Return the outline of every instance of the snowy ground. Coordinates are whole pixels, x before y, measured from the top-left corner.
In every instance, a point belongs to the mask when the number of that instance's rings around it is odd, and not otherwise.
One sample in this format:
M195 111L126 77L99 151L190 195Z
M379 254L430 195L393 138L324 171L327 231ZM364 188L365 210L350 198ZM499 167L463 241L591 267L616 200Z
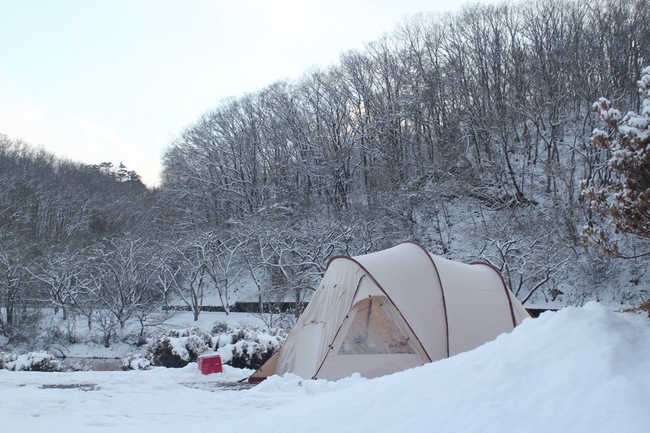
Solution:
M222 374L200 375L195 363L178 370L159 368L147 371L45 373L0 371L0 416L3 432L176 432L181 431L272 432L499 432L586 432L647 432L650 424L650 319L629 314L614 313L597 304L589 304L583 308L568 308L556 313L545 313L538 319L528 319L513 332L468 353L393 375L371 380L353 377L336 382L302 380L294 376L274 377L251 389L235 390L222 387L244 377L251 372L228 368Z

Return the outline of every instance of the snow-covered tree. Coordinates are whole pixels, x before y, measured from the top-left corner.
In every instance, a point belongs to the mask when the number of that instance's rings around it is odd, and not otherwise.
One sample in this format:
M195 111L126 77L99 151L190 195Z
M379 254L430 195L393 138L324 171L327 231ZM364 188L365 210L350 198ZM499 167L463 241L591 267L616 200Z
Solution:
M44 257L40 266L37 272L33 273L33 277L41 284L47 296L46 298L53 306L56 314L61 309L64 321L67 318L68 310L75 307L82 311L81 305L84 299L90 279L83 264L84 258L80 252L64 252L60 253L53 253Z
M107 240L94 251L95 259L95 265L92 271L93 279L90 283L93 300L107 316L102 318L98 317L104 322L99 325L110 323L112 327L118 324L121 332L126 328L127 322L136 317L138 312L158 302L157 296L152 286L157 277L158 270L151 249L151 244L147 240L127 238L123 239Z
M14 334L15 328L19 324L20 320L21 312L24 311L25 299L29 294L24 286L28 276L27 268L19 255L7 251L3 248L0 248L0 335L4 335L10 337Z
M167 290L173 291L180 299L193 313L194 321L198 321L206 292L207 273L206 266L206 250L199 237L192 237L188 236L185 240L173 242L166 246L167 252L160 277L158 283L168 286Z
M594 104L592 110L600 116L607 125L607 129L595 129L592 135L593 143L609 152L611 156L605 168L605 175L602 182L591 181L583 186L583 193L590 201L591 207L610 227L590 225L583 229L583 238L588 244L600 247L605 252L620 257L636 257L650 255L650 251L638 252L628 255L619 250L619 244L611 235L612 228L615 234L623 234L646 240L650 239L650 66L642 70L642 77L638 82L639 90L643 96L640 114L632 111L622 116L619 110L613 107L609 100L602 98Z

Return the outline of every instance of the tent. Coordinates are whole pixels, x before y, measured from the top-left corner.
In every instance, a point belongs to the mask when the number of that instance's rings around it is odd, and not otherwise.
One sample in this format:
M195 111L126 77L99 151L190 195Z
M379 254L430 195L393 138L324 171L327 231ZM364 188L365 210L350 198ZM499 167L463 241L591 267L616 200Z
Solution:
M336 380L357 372L369 378L388 374L452 356L475 348L511 330L529 315L507 286L497 269L485 263L462 264L431 254L415 242L406 242L386 250L355 257L337 256L330 261L321 283L280 350L249 378L249 382L258 382L273 374L292 373L304 378Z

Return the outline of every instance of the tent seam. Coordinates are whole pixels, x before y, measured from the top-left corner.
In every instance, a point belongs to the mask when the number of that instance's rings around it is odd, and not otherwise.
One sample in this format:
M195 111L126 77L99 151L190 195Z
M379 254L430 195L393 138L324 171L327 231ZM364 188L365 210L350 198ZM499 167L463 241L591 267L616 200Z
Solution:
M390 296L368 269L360 262L353 257L347 256L334 256L329 262L327 266L328 268L334 259L343 259L351 261L361 268L365 272L364 276L368 276L375 284L384 295L395 307L398 313L422 349L429 361L432 362L432 358L416 333L411 326ZM362 278L360 279L352 299L353 302L358 292ZM322 365L321 365L318 370L319 372ZM333 340L330 344L333 344Z
M327 346L327 351L316 371L311 379L317 379L318 374L322 368L331 351L333 348L333 344L339 334L344 322L348 317L350 309L359 290L362 281L365 276L370 274L362 267L366 273L366 275L362 275L358 282L354 293L351 298L351 304L349 305L347 310L348 312L337 328L337 330L332 339ZM339 258L346 258L344 255ZM329 268L329 262L328 265Z
M496 267L488 263L478 261L470 263L470 265L482 265L486 266L494 271L499 277L501 281L504 292L508 301L512 323L513 325L513 330L516 326L516 320L513 307L512 300L510 296L509 290L502 275Z
M400 243L402 244L407 243L412 244L418 247L425 254L429 261L432 265L440 286L441 294L442 298L443 308L445 318L446 336L446 344L447 358L451 357L450 356L450 342L449 327L448 314L444 288L439 271L435 262L427 250L420 244L414 241L405 241Z

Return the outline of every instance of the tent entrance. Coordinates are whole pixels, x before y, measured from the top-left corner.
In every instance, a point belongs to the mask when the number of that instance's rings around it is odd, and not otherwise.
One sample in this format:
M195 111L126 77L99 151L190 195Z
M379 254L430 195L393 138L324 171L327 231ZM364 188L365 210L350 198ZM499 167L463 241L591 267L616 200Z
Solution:
M384 296L371 296L361 300L354 305L345 319L316 377L344 377L356 372L360 373L365 377L375 377L421 365L428 361L426 354L417 340L394 305Z
M381 354L402 353L416 354L416 352L407 329L403 324L394 306L384 297L369 297L357 303L349 315L352 319L338 351L339 355Z

